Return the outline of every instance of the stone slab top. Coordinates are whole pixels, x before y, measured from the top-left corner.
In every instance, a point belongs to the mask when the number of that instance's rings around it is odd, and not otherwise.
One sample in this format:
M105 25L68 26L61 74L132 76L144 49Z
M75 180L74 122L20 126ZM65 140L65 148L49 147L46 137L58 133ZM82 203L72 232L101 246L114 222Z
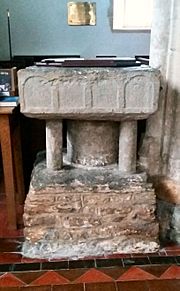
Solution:
M99 73L100 72L108 72L108 73L112 71L113 72L128 72L126 71L133 72L138 72L136 71L143 72L141 71L155 72L159 75L159 71L147 65L135 66L129 67L131 66L125 67L65 67L45 66L34 66L36 65L27 67L24 69L19 70L18 73L22 71L36 72L38 73L40 72L45 73L43 72L48 73L55 72L60 74L64 73L75 72L79 73L83 72L83 73L87 72L89 74L90 72L94 73L95 72Z
M136 67L96 67L90 68L82 67L74 68L70 67L66 68L58 67L42 67L32 66L25 69L18 71L18 77L21 112L30 117L40 118L49 119L47 118L97 120L114 120L129 119L134 120L146 118L157 110L158 104L160 81L160 76L159 71L148 66Z

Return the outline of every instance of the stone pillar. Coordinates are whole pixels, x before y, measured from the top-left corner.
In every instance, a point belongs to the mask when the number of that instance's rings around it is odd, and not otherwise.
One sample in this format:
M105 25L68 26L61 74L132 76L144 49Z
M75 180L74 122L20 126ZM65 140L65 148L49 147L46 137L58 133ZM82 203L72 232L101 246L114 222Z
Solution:
M118 157L118 138L119 124L115 122L93 121L70 121L70 119L67 123L67 157L69 161L78 164L89 166L104 166L110 164L117 163Z
M159 177L153 182L156 189L157 201L157 213L160 223L160 239L170 241L176 243L180 243L180 229L179 225L180 209L180 134L180 84L179 79L180 57L180 0L167 1L165 6L163 0L155 0L155 6L154 23L152 29L152 35L150 59L150 64L155 68L159 68L162 76L162 88L160 98L159 111L148 120L146 137L144 141L144 151L142 151L140 162L147 153L146 164L146 168L148 168L151 175L163 174L166 177ZM149 140L149 148L152 150L148 150L148 138ZM159 154L159 164L157 158Z
M172 92L171 98L172 102L171 109L173 122L171 128L171 135L169 151L169 158L167 170L167 175L177 183L180 185L180 80L179 76L180 68L180 37L179 39L180 31L180 1L174 0L172 10L173 11L172 16L172 23L171 44L169 54L169 66L168 85L171 89L171 94Z
M167 165L167 157L169 138L169 132L165 133L165 130L170 132L171 124L170 115L168 124L164 128L165 108L166 104L167 82L166 83L168 68L168 64L169 60L168 53L170 40L170 36L172 28L171 26L172 10L172 1L166 1L166 6L164 0L155 0L154 3L153 15L153 19L151 33L150 58L150 66L154 68L159 69L161 73L161 89L159 101L159 108L157 112L150 117L147 121L147 125L145 137L142 146L140 150L140 158L139 162L143 169L144 169L152 176L162 174L163 170L163 163ZM166 148L163 149L163 144L166 140ZM171 109L171 105L167 107Z
M136 171L136 160L137 140L137 121L123 121L125 122L121 122L120 126L119 145L119 170L120 172L131 173Z
M62 127L62 121L60 120L47 120L46 123L46 158L47 168L53 170L58 170L62 168L62 150L63 146Z
M180 4L179 0L169 1L164 6L164 0L154 1L154 14L151 39L150 64L153 68L159 68L162 76L161 84L162 88L160 96L159 111L147 120L147 130L140 156L140 163L148 170L150 175L158 175L163 174L177 181L180 181L180 118L180 92L179 77L180 55L180 41L179 37L180 31Z

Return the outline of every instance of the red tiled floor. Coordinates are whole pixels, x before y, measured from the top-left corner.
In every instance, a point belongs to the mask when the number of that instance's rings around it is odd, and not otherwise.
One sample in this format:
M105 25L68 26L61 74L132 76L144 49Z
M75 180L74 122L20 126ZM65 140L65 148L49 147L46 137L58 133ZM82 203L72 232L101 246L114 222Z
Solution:
M52 287L50 286L27 286L23 287L17 290L20 291L52 291ZM13 290L9 289L11 290L2 290L5 291L15 291Z
M180 279L180 266L173 265L171 266L162 274L160 278L163 279Z
M146 281L140 281L142 282L135 281L132 281L128 282L118 282L117 284L118 290L116 291L150 291ZM161 291L163 291L162 289Z
M157 278L153 275L137 267L132 267L129 269L122 275L116 280L119 281L129 281L134 280L132 281L138 280L136 281L149 280L153 280Z
M109 276L115 280L117 280L120 276L126 272L126 268L117 268L111 267L113 268L101 268L101 272L102 272Z
M70 270L64 270L56 271L57 273L66 278L70 281L72 282L77 280L76 279L80 277L85 273L87 272L87 269L74 269Z
M179 250L180 252L180 245L170 244L164 248L166 251L178 251Z
M115 254L96 258L103 260L95 261L103 264L97 269L86 265L88 260L94 260L94 257L84 258L85 264L81 267L78 262L68 262L72 269L60 270L54 271L47 269L47 271L42 271L43 264L46 260L29 259L21 256L20 252L23 240L23 230L11 231L8 230L5 201L3 195L0 195L0 221L4 221L0 226L0 267L8 265L13 267L14 272L10 272L0 276L0 291L60 291L137 291L180 291L180 266L172 265L171 258L169 260L168 256L180 256L180 246L173 245L165 247L158 252L153 254ZM19 266L25 267L29 265L37 262L41 268L33 270L26 268L27 271L21 268L18 270ZM133 260L139 266L133 266L126 264L128 260L120 260L128 257L130 264ZM22 206L18 210L19 222L22 223ZM139 260L144 263L152 261L155 265L140 265ZM107 264L106 260L114 262L118 264L113 266ZM118 265L120 261L124 263L126 267ZM156 261L158 261L158 257L164 260L159 260L158 265L156 265ZM160 265L159 262L167 264L165 265ZM179 262L177 258L175 263Z
M45 262L48 260L42 259L33 259L21 256L21 263L30 263L41 262Z
M89 270L77 279L74 281L77 283L85 283L102 282L111 282L114 280L111 277L105 274L98 270L94 269L91 269Z
M116 286L114 282L108 282L104 283L95 283L85 284L85 290L88 291L114 291L118 290L116 288Z
M60 275L53 271L48 271L46 272L38 278L31 283L30 285L42 286L43 285L61 285L69 283L69 280L68 280Z
M148 291L179 291L180 289L180 280L158 280L154 281L148 281L147 283L149 288Z
M45 273L45 271L33 272L35 271L31 271L27 272L17 272L12 274L22 281L25 282L26 285L28 285L34 281Z
M158 278L168 269L169 265L164 265L158 266L154 265L150 265L148 266L141 266L142 269L147 272L153 275Z
M25 289L22 287L0 287L0 291L21 291ZM21 289L20 290L20 288L21 288ZM23 289L22 290L22 288L23 288Z
M0 287L11 287L24 286L25 284L25 283L16 277L12 274L8 273L6 273L0 276Z
M21 227L17 230L9 230L8 225L7 219L6 202L5 198L6 199L4 195L0 194L0 221L3 221L3 223L1 223L0 230L0 238L3 238L8 237L8 238L12 237L16 237L23 236L22 221L23 207L22 205L18 205L17 208L17 214L18 222L20 226Z
M176 256L180 255L180 244L179 246L177 245L168 245L170 246L166 246L164 249L164 250L168 256Z
M66 284L68 285L58 286L54 286L52 287L52 291L85 291L84 289L84 285L82 284Z
M12 263L21 262L22 258L23 257L19 254L11 253L0 253L0 264L5 264Z
M17 237L13 238L0 238L0 255L1 253L18 254L21 250L22 243L24 239L25 238L20 237Z

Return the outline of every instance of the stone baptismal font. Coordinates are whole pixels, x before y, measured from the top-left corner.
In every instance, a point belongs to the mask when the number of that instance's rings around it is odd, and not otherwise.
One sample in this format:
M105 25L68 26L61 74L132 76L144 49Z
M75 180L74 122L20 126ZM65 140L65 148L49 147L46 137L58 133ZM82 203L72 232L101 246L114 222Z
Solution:
M39 159L33 170L30 188L25 203L24 217L25 229L25 241L23 247L23 252L26 256L44 258L78 258L88 256L118 253L145 252L152 252L157 250L159 246L158 238L159 228L155 215L156 203L155 192L151 183L147 182L146 172L138 169L137 164L137 122L141 119L146 119L157 110L160 84L159 79L159 71L146 66L142 67L115 68L111 67L78 68L32 67L19 71L19 88L21 100L21 112L28 117L46 119L46 159ZM67 151L63 151L63 120L66 120L67 128Z

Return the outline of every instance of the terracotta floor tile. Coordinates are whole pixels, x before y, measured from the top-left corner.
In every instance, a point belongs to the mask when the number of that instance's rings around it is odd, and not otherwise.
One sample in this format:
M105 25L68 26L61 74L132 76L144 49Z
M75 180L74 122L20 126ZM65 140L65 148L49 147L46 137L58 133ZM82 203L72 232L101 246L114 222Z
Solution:
M33 281L30 285L42 286L43 285L61 285L69 283L69 280L68 280L62 276L58 274L54 271L48 271L46 272L38 278Z
M77 283L86 283L103 282L111 282L114 280L111 277L96 269L89 269L88 271L74 281Z
M19 291L52 291L52 290L51 286L26 286L22 288L21 287Z
M66 278L71 282L75 281L76 279L80 277L89 270L87 269L75 269L71 270L60 270L55 272L62 276Z
M11 253L7 252L9 253L0 253L0 264L14 263L21 262L22 256L19 254Z
M149 289L146 281L140 281L142 282L136 281L132 281L130 282L117 282L117 291L149 291Z
M25 257L22 256L21 261L21 263L38 263L45 262L48 260L42 259L33 259Z
M5 195L0 195L0 221L3 221L3 224L1 224L0 231L0 237L8 237L6 238L13 237L18 237L23 235L23 229L13 230L9 230L8 226L7 213L6 203L6 199ZM23 205L17 205L17 219L19 224L23 224L22 223Z
M24 286L25 284L25 283L10 273L6 273L0 276L0 286L3 287L17 287Z
M180 289L180 280L158 280L154 281L149 281L147 282L149 289L149 291L179 291Z
M68 284L66 285L58 286L54 286L52 287L52 291L85 291L84 289L84 285L82 284Z
M141 269L157 277L158 278L170 267L167 265L159 265L161 266L157 265L159 266L155 265L152 265L148 266L141 266Z
M174 250L170 251L172 250L167 250L166 252L168 256L176 256L180 255L180 250Z
M100 271L109 276L115 280L117 280L122 274L126 272L127 268L101 268Z
M180 244L179 246L177 245L168 245L170 246L166 246L165 249L167 251L180 251Z
M28 285L34 281L46 272L47 271L39 271L41 272L33 271L30 271L26 272L21 272L13 273L15 276L24 282Z
M129 269L122 275L116 280L119 281L129 281L133 280L133 281L137 280L137 281L141 280L139 281L146 280L152 280L157 278L153 275L137 267L132 267Z
M19 253L21 249L23 240L25 238L0 238L0 253L6 252L7 253Z
M111 282L106 282L108 283L93 283L85 284L85 291L115 291L117 290L116 287L115 283Z
M20 291L23 290L19 288L21 287L0 287L0 291Z
M180 266L173 265L171 266L162 274L160 278L163 279L180 279Z

